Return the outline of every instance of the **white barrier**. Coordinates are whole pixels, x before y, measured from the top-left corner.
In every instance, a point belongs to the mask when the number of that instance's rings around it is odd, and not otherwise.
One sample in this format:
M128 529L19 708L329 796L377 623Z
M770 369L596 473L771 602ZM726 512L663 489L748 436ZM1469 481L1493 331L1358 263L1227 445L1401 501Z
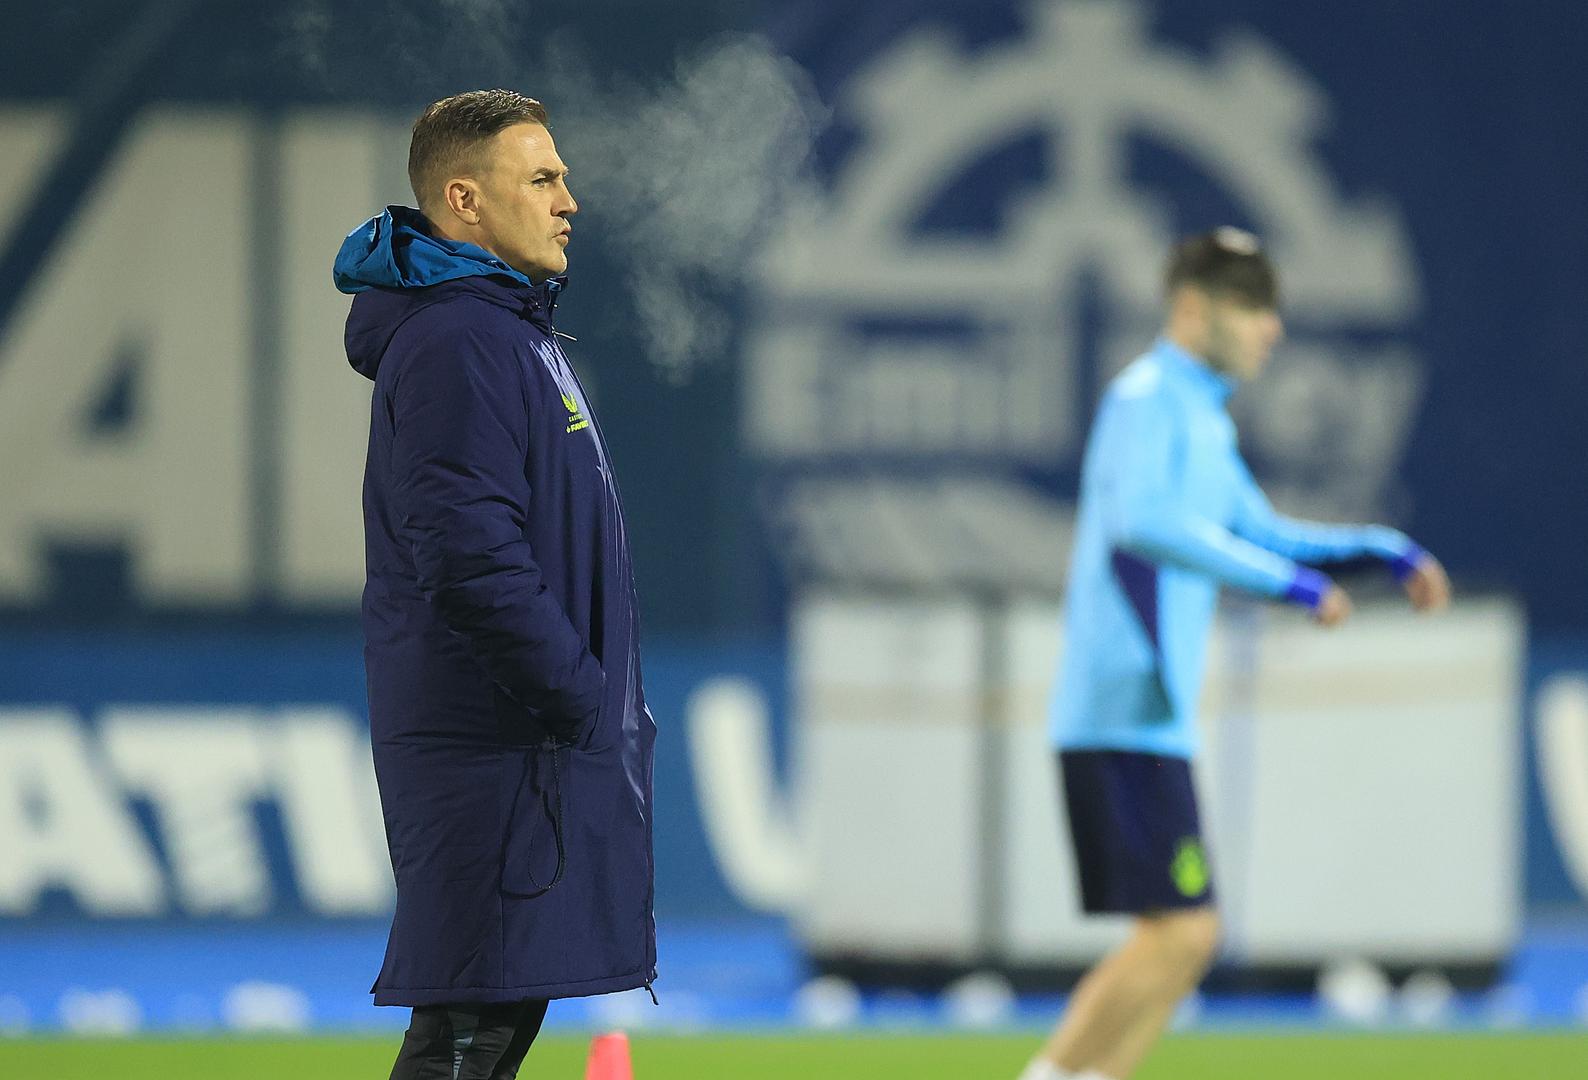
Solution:
M1248 610L1222 620L1213 647L1203 715L1209 742L1197 773L1232 959L1268 965L1310 965L1353 954L1398 963L1489 963L1508 953L1520 920L1520 677L1523 628L1512 604L1470 601L1442 618L1420 619L1398 607L1367 606L1338 633L1322 633L1293 612ZM1047 698L1061 647L1058 613L1050 602L1009 604L828 595L807 597L798 608L792 647L798 773L809 880L795 921L811 953L895 962L1069 965L1087 962L1119 935L1119 922L1080 917L1046 732Z

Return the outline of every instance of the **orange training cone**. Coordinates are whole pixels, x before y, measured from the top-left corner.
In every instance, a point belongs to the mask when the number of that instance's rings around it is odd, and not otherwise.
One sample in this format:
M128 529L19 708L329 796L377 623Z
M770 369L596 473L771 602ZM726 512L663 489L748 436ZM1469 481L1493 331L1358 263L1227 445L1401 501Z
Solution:
M589 1080L633 1080L628 1036L621 1031L597 1036L592 1041L585 1077Z

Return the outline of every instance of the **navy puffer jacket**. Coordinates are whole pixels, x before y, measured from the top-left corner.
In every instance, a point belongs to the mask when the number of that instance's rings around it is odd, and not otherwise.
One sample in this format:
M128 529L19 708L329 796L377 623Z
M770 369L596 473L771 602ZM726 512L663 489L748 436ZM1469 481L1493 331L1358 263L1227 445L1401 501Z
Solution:
M398 894L386 959L373 989L376 1004L409 1006L581 996L648 986L655 978L652 839L652 766L655 729L641 686L636 595L618 491L601 431L551 324L561 279L535 285L476 246L431 238L416 211L394 208L349 235L337 260L337 287L356 294L345 335L350 364L374 383L364 494L367 579L362 611L374 758Z

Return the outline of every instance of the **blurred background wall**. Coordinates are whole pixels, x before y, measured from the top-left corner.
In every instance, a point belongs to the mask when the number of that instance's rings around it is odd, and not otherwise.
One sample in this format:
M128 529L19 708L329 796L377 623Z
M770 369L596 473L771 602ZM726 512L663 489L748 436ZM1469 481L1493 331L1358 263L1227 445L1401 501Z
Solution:
M1020 849L1019 823L1053 811L1045 789L1015 806L988 802L1034 755L1056 640L1000 638L1033 607L1049 620L1062 590L1081 448L1099 388L1156 333L1162 257L1175 236L1228 222L1261 232L1282 270L1289 336L1272 370L1236 400L1244 450L1277 503L1294 513L1397 523L1441 556L1475 606L1419 663L1397 664L1400 622L1325 665L1345 685L1385 666L1399 688L1367 703L1308 699L1343 731L1339 780L1384 750L1373 734L1419 684L1455 712L1475 704L1472 739L1428 722L1403 746L1375 800L1434 798L1451 775L1474 786L1478 817L1433 812L1407 839L1494 885L1476 939L1408 958L1501 964L1527 917L1582 910L1588 893L1588 588L1584 345L1588 322L1588 84L1576 75L1580 6L1092 0L997 3L350 3L304 0L252 7L152 1L7 9L0 38L0 932L37 965L44 942L124 926L287 927L302 935L382 925L391 887L369 773L357 608L363 566L358 501L369 386L346 366L329 261L344 234L406 192L407 125L429 100L464 89L505 84L544 99L582 206L560 315L620 468L644 611L648 691L658 718L658 912L671 926L791 914L797 943L838 963L865 952L841 931L845 900L813 892L865 859L825 845L819 821L847 806L822 769L834 757L917 770L969 763L946 787L970 830L945 879L1002 883L921 927L970 926L960 954L902 944L907 961L1052 963L1064 941L1003 942L1007 900L1062 884L1005 880L990 846L1045 858L1058 824ZM1239 725L1267 668L1258 650L1214 708L1247 740L1230 791L1301 751ZM852 735L936 676L970 703L935 718L911 713L863 745L823 741L823 723ZM11 967L14 1007L46 1024L61 986ZM1290 631L1239 605L1225 632L1236 654ZM851 639L862 650L899 641L848 675L819 646ZM899 844L926 836L906 793L869 812L906 818ZM1301 954L1396 952L1394 940L1315 944ZM966 741L929 749L910 722L945 724ZM987 690L1020 684L1024 711L991 709ZM1449 902L1430 879L1407 902Z

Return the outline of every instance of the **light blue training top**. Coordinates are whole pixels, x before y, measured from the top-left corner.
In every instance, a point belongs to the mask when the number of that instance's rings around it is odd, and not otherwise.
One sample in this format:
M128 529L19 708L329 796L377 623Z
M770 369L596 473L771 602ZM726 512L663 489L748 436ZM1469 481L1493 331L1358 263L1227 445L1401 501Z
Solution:
M1198 747L1197 712L1210 628L1220 585L1315 608L1331 583L1311 566L1368 558L1383 560L1403 579L1423 553L1406 535L1385 526L1328 525L1285 518L1274 511L1239 454L1234 426L1225 405L1235 383L1177 345L1162 338L1114 379L1104 394L1084 456L1078 525L1066 599L1064 656L1051 708L1051 740L1060 749L1118 749L1190 758Z

